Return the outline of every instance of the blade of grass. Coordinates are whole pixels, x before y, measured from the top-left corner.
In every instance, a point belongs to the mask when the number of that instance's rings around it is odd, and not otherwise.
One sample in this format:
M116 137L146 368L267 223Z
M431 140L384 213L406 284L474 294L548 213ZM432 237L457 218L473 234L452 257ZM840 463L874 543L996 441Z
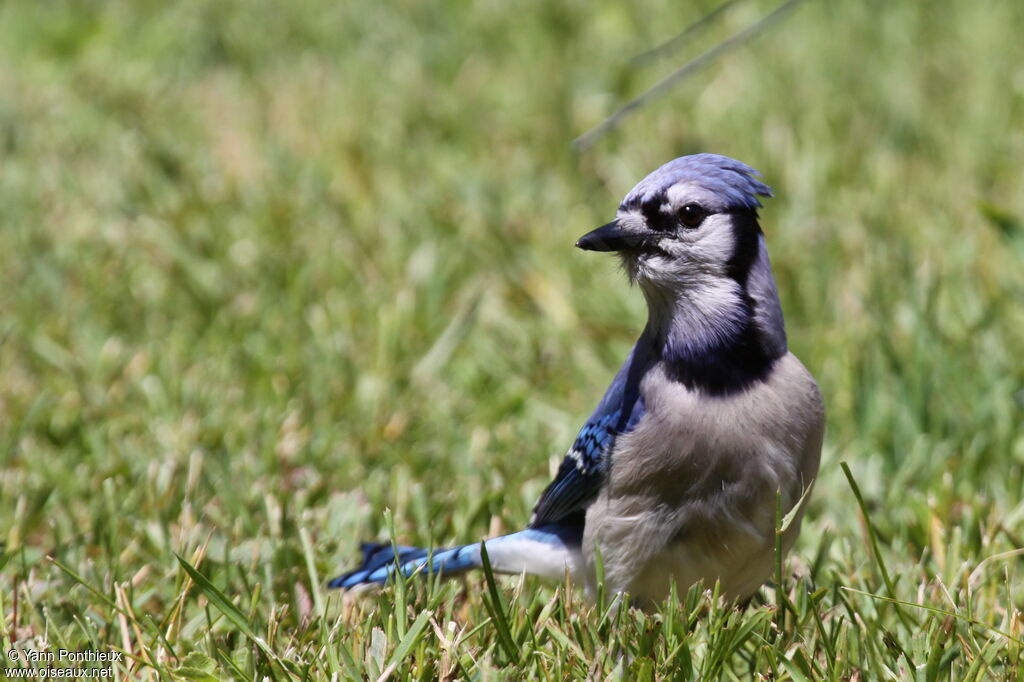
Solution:
M117 612L121 613L121 607L95 587L90 584L70 568L54 557L47 557L47 559L63 572L88 590Z
M888 593L896 607L896 611L901 621L908 630L913 626L898 605L899 603L895 598L896 593L894 584L891 579L877 542L877 535L861 491L847 463L843 461L840 465L857 501L865 521L868 532L873 557L885 584Z
M497 631L499 643L512 663L519 664L519 651L512 636L508 618L501 601L486 547L486 543L482 541L480 547L482 566L488 591L483 600Z
M395 649L388 663L388 667L397 666L402 663L412 648L420 639L428 624L433 612L425 610L420 613L408 630Z
M1024 640L1019 639L1006 632L988 625L976 619L951 611L931 606L878 595L842 585L841 590L865 596L881 601L919 609L955 618L999 635L1020 646L1024 646Z
M289 672L284 663L263 638L257 635L244 615L237 606L202 573L195 568L182 556L175 551L175 556L182 567L202 593L206 596L210 603L219 611L248 639L259 648L262 653L270 660L274 662L285 672Z

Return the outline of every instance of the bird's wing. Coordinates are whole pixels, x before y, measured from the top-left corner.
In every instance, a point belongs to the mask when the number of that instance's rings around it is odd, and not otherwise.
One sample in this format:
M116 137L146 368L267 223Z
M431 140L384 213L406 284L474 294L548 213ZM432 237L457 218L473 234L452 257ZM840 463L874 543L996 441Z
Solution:
M643 400L639 393L639 381L646 366L647 353L637 345L616 376L596 410L581 429L561 465L554 480L550 483L535 506L531 520L531 527L563 521L583 511L593 500L602 486L609 463L611 450L617 437L633 428L644 414Z

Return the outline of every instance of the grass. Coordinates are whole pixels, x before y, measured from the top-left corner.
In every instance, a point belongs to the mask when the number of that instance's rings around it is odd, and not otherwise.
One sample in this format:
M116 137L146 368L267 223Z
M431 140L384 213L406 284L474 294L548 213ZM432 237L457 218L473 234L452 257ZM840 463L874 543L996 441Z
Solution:
M581 156L569 142L661 76L769 11L764 2L737 3L694 42L649 64L631 65L630 57L669 37L714 3L638 2L187 2L10 2L0 5L0 548L2 649L122 650L119 679L323 678L462 679L1022 679L1024 519L1024 182L1024 4L1008 2L808 2L783 23L651 102ZM783 587L740 612L699 591L677 594L652 615L616 607L610 594L592 605L566 586L475 574L461 582L414 581L362 598L326 592L324 580L355 561L359 538L443 545L518 528L643 324L643 304L609 259L573 250L574 237L603 222L635 180L668 158L698 150L725 152L761 169L778 194L762 211L794 349L820 380L830 416L821 474L797 548L785 563Z

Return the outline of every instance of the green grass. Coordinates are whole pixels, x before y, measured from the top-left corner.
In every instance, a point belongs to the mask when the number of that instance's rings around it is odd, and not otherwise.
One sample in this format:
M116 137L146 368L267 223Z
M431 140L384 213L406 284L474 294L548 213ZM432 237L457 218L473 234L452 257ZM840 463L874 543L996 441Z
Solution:
M1003 1L916 3L809 1L788 20L643 108L584 155L575 155L569 142L662 75L768 11L766 2L741 3L684 50L639 68L628 59L678 31L714 3L643 2L187 2L0 3L0 599L2 648L116 649L129 655L113 669L123 679L311 678L638 679L1022 679L1022 557L1011 552L1024 546L1024 54L1024 3ZM800 541L786 563L785 589L740 612L693 591L646 615L533 579L416 581L361 598L326 592L323 581L354 562L359 538L442 545L518 528L643 324L644 306L610 259L572 249L575 237L610 218L619 199L641 175L674 156L695 151L723 152L759 167L778 195L762 211L794 350L819 378L830 417L821 473Z

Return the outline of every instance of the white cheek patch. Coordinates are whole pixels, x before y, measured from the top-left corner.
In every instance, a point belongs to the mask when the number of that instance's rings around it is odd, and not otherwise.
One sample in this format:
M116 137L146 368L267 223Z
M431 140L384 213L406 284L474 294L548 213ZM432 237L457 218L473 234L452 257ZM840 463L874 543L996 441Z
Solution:
M692 247L704 260L724 264L731 259L736 248L734 233L728 215L712 214L706 218L703 224L693 232L694 241L692 243Z

